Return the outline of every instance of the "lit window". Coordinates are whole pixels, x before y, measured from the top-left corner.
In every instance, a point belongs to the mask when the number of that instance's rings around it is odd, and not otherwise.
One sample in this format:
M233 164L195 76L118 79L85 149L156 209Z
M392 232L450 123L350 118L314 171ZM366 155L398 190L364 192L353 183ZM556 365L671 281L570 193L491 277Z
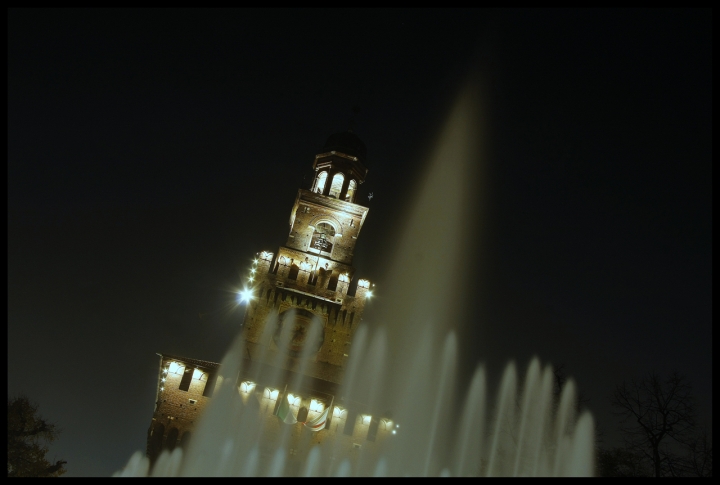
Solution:
M272 400L277 400L279 394L279 390L275 389L267 388L265 388L263 392L263 398L266 398Z
M251 393L255 388L256 386L257 385L253 382L249 381L245 381L240 384L240 391L247 394Z
M328 175L327 172L323 171L318 176L316 180L315 187L313 191L317 193L322 193L325 187L326 180Z
M183 374L184 366L181 364L177 362L171 362L169 368L169 373L176 374Z
M364 288L368 288L370 287L370 283L368 280L364 279L360 279L358 282L358 287Z
M288 400L291 405L295 407L299 407L301 403L301 398L300 396L296 396L292 393L288 393Z
M329 193L328 195L334 198L338 198L340 194L344 180L344 177L342 173L338 173L333 177Z
M205 373L198 369L195 369L192 377L194 379L202 380L206 380L206 378ZM204 378L205 376L205 379L202 378Z
M312 399L311 401L309 410L311 411L318 412L322 412L324 409L324 404L316 399Z

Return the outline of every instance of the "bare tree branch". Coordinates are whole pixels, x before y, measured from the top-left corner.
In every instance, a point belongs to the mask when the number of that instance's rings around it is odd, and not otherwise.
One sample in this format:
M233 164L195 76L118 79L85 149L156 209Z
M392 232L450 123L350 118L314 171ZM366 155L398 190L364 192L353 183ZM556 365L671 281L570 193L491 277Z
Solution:
M693 439L692 434L695 428L695 409L690 386L685 377L675 373L663 382L654 372L637 381L633 379L616 387L612 402L616 414L622 418L621 430L628 448L646 457L652 464L655 476L671 475L676 476L684 466L670 448L668 440L680 445L689 445Z

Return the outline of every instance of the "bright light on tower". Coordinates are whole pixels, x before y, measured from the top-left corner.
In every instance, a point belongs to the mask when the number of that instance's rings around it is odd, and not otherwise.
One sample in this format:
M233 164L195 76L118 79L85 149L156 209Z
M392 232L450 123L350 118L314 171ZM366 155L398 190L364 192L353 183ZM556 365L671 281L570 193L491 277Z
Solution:
M253 293L251 289L246 288L241 291L238 292L238 296L239 300L241 303L245 302L249 302L253 297Z

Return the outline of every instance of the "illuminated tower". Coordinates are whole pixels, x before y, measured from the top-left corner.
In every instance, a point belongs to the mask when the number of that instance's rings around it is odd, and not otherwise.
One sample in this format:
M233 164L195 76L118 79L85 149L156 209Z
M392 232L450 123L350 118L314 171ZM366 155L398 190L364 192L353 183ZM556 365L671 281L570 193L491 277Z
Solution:
M262 420L264 433L260 444L260 459L271 461L276 449L275 439L281 435L286 422L278 419L280 403L287 402L296 421L285 444L291 448L288 469L297 471L312 445L332 438L337 455L356 459L355 451L368 442L381 442L393 433L395 424L361 403L336 395L343 376L353 336L359 325L366 301L372 294L370 281L358 279L354 295L348 292L355 275L352 260L354 248L369 209L356 203L357 190L367 175L365 145L354 133L345 132L331 135L313 163L314 175L311 187L299 190L290 215L290 229L287 242L275 253L265 251L258 254L248 277L247 288L241 293L248 299L243 326L247 361L237 379L223 380L219 375L219 363L167 354L160 354L155 408L147 437L147 455L153 463L163 449L171 450L186 443L217 388L231 382L235 385L244 404L259 402L258 419ZM302 438L304 423L318 418L329 407L332 411L325 419L321 432L312 433L312 440ZM289 337L289 345L279 346L279 342ZM284 368L285 372L277 373L273 366Z
M342 378L353 335L359 324L366 300L371 294L369 281L360 278L354 295L347 293L356 273L352 263L354 248L369 209L356 203L357 190L367 175L365 144L353 133L349 131L331 135L313 163L314 175L311 187L299 190L290 215L288 240L275 254L265 251L259 254L247 282L252 292L244 322L247 356L251 360L262 360L268 363L279 363L288 370L298 370L300 353L311 355L311 362L305 366L305 374L338 384ZM292 331L289 348L279 360L279 343L283 331ZM318 335L311 343L308 335Z

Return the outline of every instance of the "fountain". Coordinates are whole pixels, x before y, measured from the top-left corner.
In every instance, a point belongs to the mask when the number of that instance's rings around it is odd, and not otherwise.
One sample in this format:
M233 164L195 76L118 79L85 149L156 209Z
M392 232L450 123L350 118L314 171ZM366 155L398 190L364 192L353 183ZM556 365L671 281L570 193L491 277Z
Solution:
M594 424L588 411L576 418L577 401L574 382L568 381L559 395L553 393L553 369L533 358L521 383L514 363L505 368L492 408L490 404L485 367L476 367L469 385L460 390L457 376L458 336L463 330L454 326L460 317L456 309L468 284L461 276L477 248L477 222L482 220L474 205L472 194L482 189L482 110L477 89L466 88L460 96L440 136L400 238L377 317L385 326L361 326L355 335L346 372L339 394L348 402L362 401L371 409L384 409L393 432L373 448L362 447L351 457L335 457L332 439L312 446L309 432L300 468L289 468L289 424L269 440L255 400L243 401L232 383L243 365L243 337L239 335L220 365L220 374L224 377L185 450L163 451L151 471L149 461L139 450L116 476L504 476L591 476L594 470ZM270 456L261 452L271 442L276 451ZM280 335L279 347L290 344L287 336Z

